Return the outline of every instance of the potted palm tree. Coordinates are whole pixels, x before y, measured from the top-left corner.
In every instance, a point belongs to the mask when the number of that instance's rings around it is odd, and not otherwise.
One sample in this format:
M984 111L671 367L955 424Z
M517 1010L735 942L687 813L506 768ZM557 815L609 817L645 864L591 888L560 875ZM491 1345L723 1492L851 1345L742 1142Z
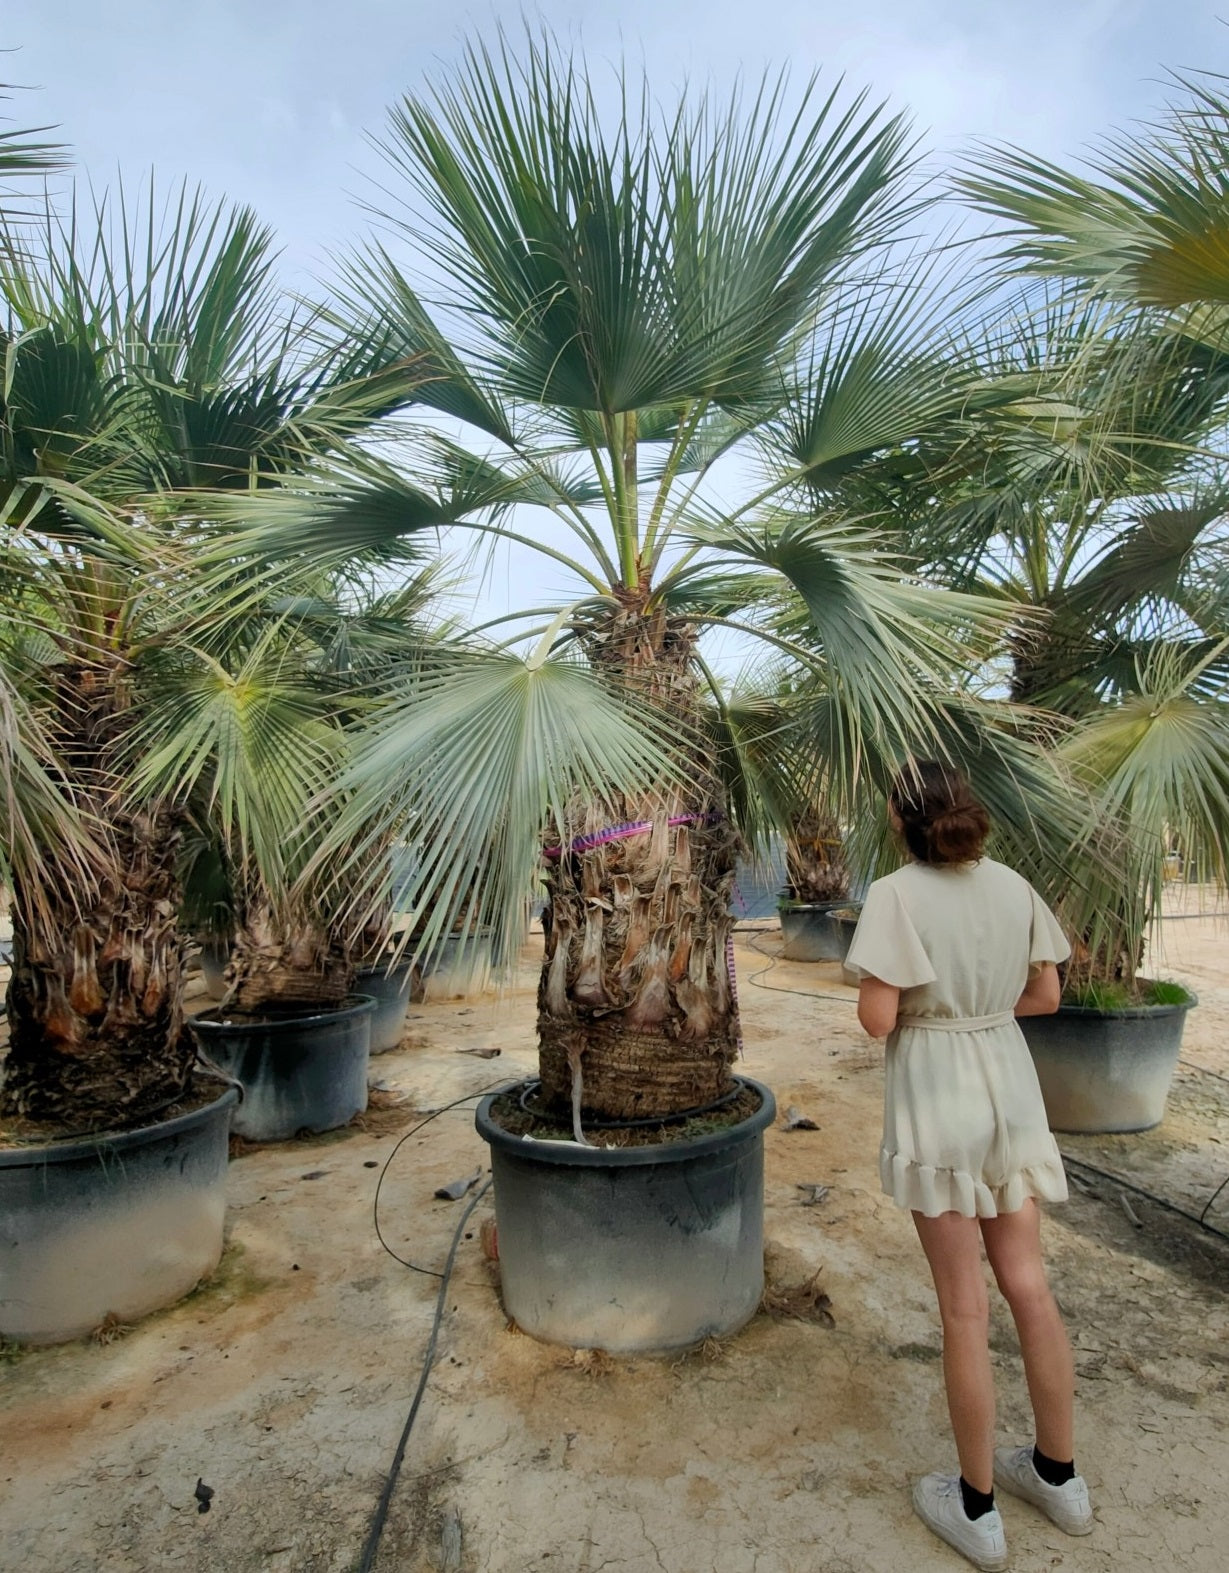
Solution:
M810 961L845 960L856 926L861 904L850 898L851 873L845 855L845 844L838 819L813 808L799 817L786 841L787 887L778 908L784 941L783 954L789 960Z
M348 606L319 581L313 594L287 598L283 576L276 598L247 591L224 648L182 650L140 729L141 761L133 775L137 787L178 803L200 827L207 862L220 867L232 924L219 1004L191 1019L190 1030L210 1063L236 1078L245 1093L232 1128L253 1140L276 1140L342 1125L366 1107L368 1057L379 998L358 984L360 966L372 992L391 982L382 1049L395 1046L408 997L409 971L390 954L394 863L388 842L365 847L340 886L329 862L316 857L326 817L318 807L346 760L347 736L364 688L387 675L390 646L405 663L425 636L415 621L428 596L416 576L397 593L359 600L360 586L351 576ZM361 903L366 916L360 933L348 933L342 915Z
M961 184L976 205L1012 226L1007 256L1011 271L1048 276L1047 294L1027 301L988 358L987 375L1013 380L1024 399L966 438L961 472L938 486L948 506L930 510L962 589L979 578L1026 610L1008 646L1013 697L1051 710L1062 755L1089 794L1088 866L1062 899L1075 947L1058 1016L1025 1023L1054 1126L1073 1130L1138 1130L1161 1120L1192 994L1180 985L1139 977L1146 933L1161 919L1166 849L1177 840L1194 875L1226 885L1226 683L1229 679L1223 481L1220 472L1229 389L1229 350L1220 305L1229 282L1222 255L1203 240L1229 219L1224 189L1214 174L1229 124L1229 108L1216 81L1188 84L1164 128L1124 138L1100 159L1091 178L1012 151L987 157Z
M6 302L0 529L0 663L4 669L6 786L30 805L3 827L15 926L7 1006L10 1034L0 1093L5 1193L0 1333L42 1341L78 1335L112 1314L128 1319L184 1293L215 1266L221 1250L227 1130L236 1090L200 1074L183 1019L178 867L184 820L173 795L146 790L138 781L142 727L175 680L179 647L204 648L226 618L226 601L192 572L192 519L181 499L184 489L248 488L348 437L390 400L391 379L357 366L350 346L321 348L315 324L284 322L270 282L270 239L247 212L212 207L184 192L166 216L128 208L117 240L105 206L62 220L48 208L36 229L0 236L0 289ZM65 838L69 823L86 829L82 842Z
M952 679L989 640L994 608L920 585L886 537L839 506L839 483L887 447L912 440L969 399L960 374L893 299L882 252L911 203L905 127L875 110L769 84L750 108L687 104L658 124L649 94L623 83L624 122L608 135L581 67L548 42L470 53L457 81L395 110L384 152L418 203L392 212L452 301L441 327L385 247L349 263L340 293L351 333L393 322L432 364L432 398L457 424L402 433L400 448L243 503L256 561L398 540L447 522L532 547L577 586L565 604L528 610L526 645L454 648L383 693L345 773L332 839L355 847L432 832L406 896L431 917L422 945L449 931L479 890L501 955L516 951L529 907L545 886L545 953L539 988L540 1078L482 1104L477 1125L491 1146L505 1306L525 1330L554 1341L622 1349L674 1347L740 1325L760 1299L762 1134L774 1108L769 1090L732 1075L740 1030L729 965L730 891L741 836L783 818L743 718L704 656L702 635L734 626L789 666L790 708L780 732L824 749L839 801L849 801L870 751L897 757L930 738L950 709ZM1060 794L1037 751L963 698L945 734L1025 826L1024 795L1056 813ZM768 478L735 507L715 502L713 469L744 452ZM787 593L803 611L795 636L773 629L773 605ZM534 507L552 524L549 535L519 522Z
M1084 721L1061 748L1071 767L1086 784L1098 826L1091 843L1107 851L1082 890L1069 891L1065 907L1075 941L1061 1007L1051 1023L1024 1023L1053 1128L1067 1131L1138 1131L1160 1123L1179 1056L1186 1014L1197 998L1184 984L1140 976L1146 935L1159 926L1166 879L1166 849L1173 835L1189 850L1188 871L1227 887L1229 835L1229 675L1220 670L1229 651L1228 638L1202 651L1159 646L1141 666L1132 690Z
M0 283L10 311L4 331L8 372L0 413L4 442L0 655L7 692L5 797L21 805L45 740L50 754L54 796L12 816L3 834L13 894L13 958L7 999L9 1041L0 1098L4 1239L0 1332L41 1342L86 1332L111 1313L127 1317L182 1294L215 1265L220 1254L227 1123L236 1094L215 1084L190 1086L192 1055L181 1042L180 954L175 929L177 827L159 804L140 805L116 791L122 772L120 746L134 687L129 655L146 644L151 622L135 614L134 581L154 567L156 555L95 483L125 445L120 400L78 293L51 299L66 277L33 272L34 238L0 240ZM88 857L62 833L67 811L88 830Z

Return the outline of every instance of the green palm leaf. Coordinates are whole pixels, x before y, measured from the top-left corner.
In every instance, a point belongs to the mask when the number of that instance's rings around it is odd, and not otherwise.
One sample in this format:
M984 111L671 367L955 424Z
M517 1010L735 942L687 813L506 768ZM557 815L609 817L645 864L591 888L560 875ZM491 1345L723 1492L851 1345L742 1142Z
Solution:
M834 93L821 101L812 83L789 109L783 83L764 84L749 102L684 109L657 129L648 89L621 79L624 115L615 133L606 135L583 71L549 41L530 41L521 59L473 46L460 73L429 100L407 99L394 113L383 149L394 171L426 199L437 221L427 232L395 212L391 217L424 243L447 278L482 359L506 396L607 415L707 398L734 404L757 398L775 375L775 356L807 320L824 285L900 216L905 127L856 101L842 110Z
M1187 95L1159 129L1117 139L1092 165L1097 179L1075 175L1054 164L1008 148L990 153L958 184L977 207L1009 222L1014 236L1006 252L1015 264L1036 272L1071 276L1128 303L1172 309L1206 303L1229 304L1229 104L1218 76L1194 82L1178 80Z
M616 791L667 794L686 779L677 724L612 691L583 667L562 659L443 649L413 674L390 681L370 719L353 739L351 762L339 781L343 799L322 842L324 859L340 858L344 869L361 868L374 849L398 842L411 848L414 857L401 899L425 915L420 942L426 946L458 925L480 920L494 926L499 955L515 957L536 891L543 831L573 825L577 800L612 813ZM359 911L357 927L371 914Z

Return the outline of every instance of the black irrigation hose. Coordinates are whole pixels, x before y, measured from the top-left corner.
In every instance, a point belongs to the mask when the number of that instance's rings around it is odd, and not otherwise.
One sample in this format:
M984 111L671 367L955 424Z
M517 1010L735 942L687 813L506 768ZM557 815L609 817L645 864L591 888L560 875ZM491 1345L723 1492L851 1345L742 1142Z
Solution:
M1180 1058L1178 1063L1187 1068L1195 1070L1205 1075L1222 1081L1229 1082L1229 1077L1221 1073L1187 1059Z
M488 1179L468 1203L455 1229L443 1272L435 1275L441 1279L429 1341L424 1355L418 1384L371 1522L356 1573L370 1573L377 1553L408 1442L425 1390L434 1358L447 1293L459 1245L466 1225L478 1203L491 1187L492 1179Z
M444 1275L435 1270L419 1266L398 1255L387 1242L381 1231L378 1214L379 1199L383 1183L393 1159L404 1142L441 1114L472 1100L509 1085L506 1081L502 1081L463 1096L433 1111L400 1137L385 1161L378 1179L373 1200L373 1224L376 1235L384 1250L401 1265L425 1276L440 1278Z
M1218 1187L1200 1214L1196 1215L1110 1172L1061 1152L1064 1163L1105 1180L1195 1224L1207 1232L1229 1242L1229 1233L1205 1222L1206 1214L1216 1199L1229 1183L1229 1175Z
M766 984L758 981L775 967L781 955L779 951L770 958L766 967L751 975L747 980L749 984L770 992L781 992L808 998L822 999L849 1005L855 1005L857 1001L846 996L838 996L825 992L792 988L785 986ZM768 955L752 939L747 946L763 956Z
M723 1108L735 1101L744 1091L742 1084L736 1082L731 1088L716 1099L706 1104L660 1116L615 1120L587 1119L585 1123L591 1130L614 1130L648 1128L660 1128L669 1124L680 1123ZM532 1094L541 1087L540 1079L532 1079L525 1084L518 1099L519 1107L532 1118L543 1118L543 1111L530 1107L528 1100Z

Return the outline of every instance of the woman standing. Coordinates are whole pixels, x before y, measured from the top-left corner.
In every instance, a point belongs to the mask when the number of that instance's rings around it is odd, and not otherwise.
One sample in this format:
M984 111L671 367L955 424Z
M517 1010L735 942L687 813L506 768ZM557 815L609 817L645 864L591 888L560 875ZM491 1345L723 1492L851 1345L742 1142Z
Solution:
M860 974L858 1018L872 1037L887 1037L884 1134L879 1166L885 1191L912 1215L933 1276L943 1328L943 1371L960 1466L960 1477L928 1474L914 1487L914 1508L929 1528L983 1570L1007 1567L1006 1541L993 1493L995 1484L1041 1508L1054 1523L1070 1534L1087 1534L1093 1523L1086 1485L1073 1464L1073 1365L1071 1349L1042 1264L1038 1200L1061 1201L1068 1195L1061 1159L1048 1125L1034 1068L1015 1017L1056 1011L1061 991L1056 967L1070 952L1057 920L1027 882L1009 868L981 856L990 820L957 770L925 761L904 771L890 794L890 817L912 860L869 890L847 963ZM988 1342L988 1299L982 1264L982 1245L1017 1327L1035 1423L1036 1446L994 1449L994 1394Z

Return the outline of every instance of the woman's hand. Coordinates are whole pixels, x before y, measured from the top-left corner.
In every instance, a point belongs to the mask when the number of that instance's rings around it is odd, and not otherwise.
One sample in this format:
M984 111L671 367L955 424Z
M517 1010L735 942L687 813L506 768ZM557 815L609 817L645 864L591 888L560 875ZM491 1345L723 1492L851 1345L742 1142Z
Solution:
M1061 999L1062 987L1056 967L1053 963L1042 963L1036 973L1030 976L1024 990L1014 1008L1015 1017L1033 1016L1053 1013L1058 1010Z
M890 1034L895 1027L899 1010L900 989L871 976L864 975L860 980L857 1011L859 1022L867 1033L875 1038L883 1038Z

